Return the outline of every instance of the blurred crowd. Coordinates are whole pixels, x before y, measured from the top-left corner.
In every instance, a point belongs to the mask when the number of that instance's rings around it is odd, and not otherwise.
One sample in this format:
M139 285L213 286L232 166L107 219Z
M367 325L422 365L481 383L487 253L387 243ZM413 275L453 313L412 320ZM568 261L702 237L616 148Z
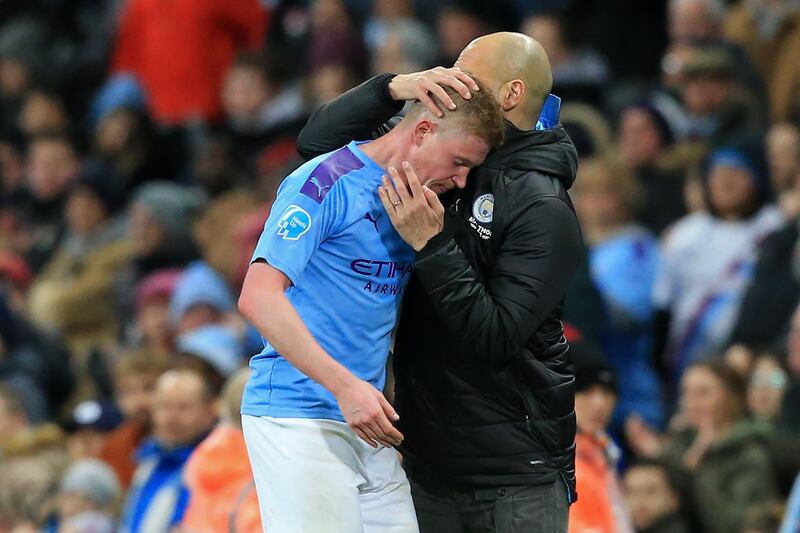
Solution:
M582 157L572 196L584 231L587 261L568 294L565 324L576 367L578 503L572 507L570 532L799 533L800 525L800 353L800 0L184 0L5 0L0 3L0 532L134 533L260 532L260 521L238 414L248 357L262 349L260 335L238 315L235 304L250 256L282 178L299 164L295 140L312 110L376 73L406 73L451 63L474 37L498 30L522 31L543 43L553 67L554 93L562 98L561 118Z

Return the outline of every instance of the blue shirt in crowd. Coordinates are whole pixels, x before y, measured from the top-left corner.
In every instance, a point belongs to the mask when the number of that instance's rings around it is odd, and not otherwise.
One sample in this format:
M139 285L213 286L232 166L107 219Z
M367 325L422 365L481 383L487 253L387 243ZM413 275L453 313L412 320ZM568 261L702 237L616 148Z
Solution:
M658 261L658 242L654 236L639 226L627 226L612 237L592 247L590 254L590 266L592 278L603 297L606 309L603 337L603 346L611 364L616 368L620 395L611 426L613 432L621 430L625 419L632 413L638 414L652 427L659 428L663 426L664 417L660 383L652 364L653 337L652 332L652 320L653 314L652 293Z
M172 449L163 447L156 439L150 439L141 445L136 454L137 466L123 511L119 533L148 533L162 531L168 531L181 522L189 501L189 493L183 482L183 469L192 452L202 439L192 444Z
M384 387L386 361L403 291L413 268L415 254L394 230L377 193L384 170L362 152L356 142L309 161L287 177L282 184L252 259L262 259L285 274L292 282L285 294L313 336L325 351L357 376L380 389ZM241 412L246 415L285 418L314 418L344 421L336 400L330 392L295 368L264 339L264 350L250 360L251 375L245 390Z

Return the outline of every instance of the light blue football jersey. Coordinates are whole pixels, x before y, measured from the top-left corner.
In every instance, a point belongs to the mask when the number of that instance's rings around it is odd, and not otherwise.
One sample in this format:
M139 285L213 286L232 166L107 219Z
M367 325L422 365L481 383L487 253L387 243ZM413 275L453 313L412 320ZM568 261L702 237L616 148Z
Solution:
M377 194L384 170L362 152L356 142L309 161L290 174L282 184L252 259L262 259L285 274L292 282L286 295L314 337L326 352L360 378L382 390L384 386L386 361L402 295L413 268L415 254L394 229ZM263 351L250 360L251 376L245 389L242 406L242 414L283 418L317 418L344 421L337 402L331 393L295 368L265 340Z

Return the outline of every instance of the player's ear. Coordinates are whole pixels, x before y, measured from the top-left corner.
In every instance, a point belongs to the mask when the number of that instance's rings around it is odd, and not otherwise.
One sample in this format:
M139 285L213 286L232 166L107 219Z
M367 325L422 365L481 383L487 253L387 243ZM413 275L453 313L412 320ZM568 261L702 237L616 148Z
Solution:
M435 124L428 119L424 118L419 120L415 126L413 133L414 138L414 142L417 146L421 145L423 141L426 136L431 134L435 129Z

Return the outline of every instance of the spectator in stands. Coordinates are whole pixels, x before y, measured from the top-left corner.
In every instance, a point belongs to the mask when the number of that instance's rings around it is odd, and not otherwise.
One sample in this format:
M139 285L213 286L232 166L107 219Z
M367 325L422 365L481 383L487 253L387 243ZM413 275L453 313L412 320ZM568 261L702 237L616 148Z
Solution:
M171 297L170 314L177 334L183 334L203 326L221 323L227 314L234 311L234 299L226 282L220 275L204 262L199 261L191 264L183 273Z
M100 458L105 447L108 437L123 421L122 414L114 404L105 401L87 400L79 404L72 410L71 417L67 421L65 428L68 434L68 440L67 445L71 460L92 459Z
M182 520L189 498L183 479L184 466L191 453L206 436L215 422L216 412L215 396L199 372L185 369L168 371L159 378L153 400L153 437L145 442L137 452L137 470L124 507L121 530L126 533L167 533Z
M382 30L383 38L376 46L373 57L371 71L375 75L385 72L392 72L401 74L421 71L434 66L437 50L435 38L425 26L413 20L404 19L385 24Z
M354 72L359 79L366 73L367 59L364 46L353 16L354 12L344 0L314 0L311 4L309 21L310 29L308 52L308 61L312 72L322 67L334 65L341 66L346 70Z
M753 363L749 378L747 393L747 405L748 411L753 418L763 421L771 425L777 424L780 413L784 395L788 386L788 376L777 356L765 353L757 357Z
M620 456L620 451L606 433L617 400L618 388L614 371L602 353L589 346L575 343L571 354L575 365L575 411L578 432L576 438L576 474L578 499L569 509L569 533L591 533L596 531L604 533L628 533L633 531L624 503L616 471L616 462Z
M686 429L671 436L662 452L664 459L676 477L693 518L702 531L709 533L727 533L737 530L748 510L763 503L769 503L777 500L777 487L767 446L768 433L767 429L746 419L744 382L738 374L718 359L691 365L683 376L681 396L681 411L685 419Z
M371 55L375 56L379 47L389 38L390 28L395 25L407 23L418 24L419 22L415 17L414 0L377 0L373 3L370 15L364 25L364 42ZM375 72L396 72L394 71L378 70ZM410 72L418 71L423 69L414 69Z
M300 86L296 83L283 77L282 64L285 59L274 57L265 57L262 53L248 52L240 54L225 75L222 88L222 102L227 128L233 135L236 143L246 142L252 146L249 152L242 155L249 160L254 156L258 149L271 139L273 132L300 120L305 115L305 104Z
M23 193L26 177L24 155L25 150L23 137L15 132L8 132L0 135L0 205L5 201L12 202L15 198L19 198Z
M100 456L103 461L113 468L121 485L126 489L130 484L136 467L134 453L146 437L150 436L152 429L152 403L157 381L172 365L168 355L158 352L143 350L122 355L113 368L115 399L124 417L123 422L106 437Z
M31 244L25 251L34 271L41 269L48 260L60 241L64 225L63 212L67 195L72 185L80 175L81 163L74 142L65 134L48 133L38 135L28 140L27 167L27 196L14 207L24 214L25 224L29 227Z
M774 502L760 505L749 510L741 524L740 532L744 533L778 533L784 513L784 506L780 503Z
M66 231L60 245L31 288L29 296L29 312L32 319L43 328L62 333L75 358L76 369L81 369L88 350L110 345L115 341L119 326L115 313L116 305L114 290L119 273L133 257L133 247L124 237L124 227L112 216L121 205L120 196L108 176L101 172L86 172L70 187L65 208ZM79 370L79 379L84 381L85 377Z
M626 501L636 533L688 533L689 529L680 512L680 495L667 467L660 462L652 460L640 460L627 468L623 477L623 484Z
M213 201L196 222L194 229L194 236L200 247L202 255L207 264L217 272L234 288L239 271L241 259L237 234L238 228L251 217L263 218L265 211L264 201L247 189L241 188L230 192Z
M798 22L800 15L800 5L791 0L786 2L742 2L732 5L724 16L723 33L727 39L743 47L763 79L767 82L773 78L779 53L787 43L792 41L800 30Z
M182 269L165 269L154 272L142 280L135 289L135 315L134 322L127 332L127 337L124 341L127 347L134 348L139 348L164 355L169 354L174 344L174 327L169 312L169 306L172 294L182 274Z
M571 103L562 101L560 120L575 143L579 158L602 156L612 149L613 132L610 123L600 111L593 106L583 103Z
M787 366L790 378L790 384L785 394L781 411L779 426L782 429L800 435L800 306L798 306L791 318L787 340Z
M635 215L654 234L659 235L670 225L686 214L683 192L686 170L671 159L671 150L674 140L674 134L665 114L651 102L643 101L623 109L620 119L616 142L616 147L625 166L634 173L643 193L641 210Z
M619 401L611 424L612 434L620 434L624 420L635 413L652 427L662 427L664 421L660 383L651 362L653 348L652 327L653 312L651 294L658 261L658 244L651 232L633 222L641 201L641 192L633 175L615 160L608 157L582 161L573 192L575 204L589 248L589 262L592 279L602 295L605 306L605 326L602 333L602 344L619 381Z
M213 131L203 137L195 144L191 164L191 179L204 190L212 202L218 198L233 190L238 190L246 186L250 177L249 172L250 163L249 159L252 146L239 147L235 138L230 132L220 131ZM260 145L264 140L257 137L256 142Z
M764 238L760 245L754 271L742 301L741 311L729 342L757 347L775 345L786 332L792 314L800 301L800 255L797 250L800 239L800 211L786 220L781 226ZM781 196L800 197L800 170L798 168L790 190L785 189ZM787 217L787 210L783 209L783 214Z
M794 34L781 47L778 51L774 62L773 75L768 81L770 109L772 119L778 122L791 120L796 121L800 118L800 69L798 65L797 58L800 53L800 32L795 29Z
M684 56L683 52L692 47L699 46L713 46L723 49L735 65L735 76L739 82L760 95L763 91L763 81L742 47L725 39L723 28L725 22L726 8L724 0L668 0L668 19L667 30L669 38L668 55Z
M656 350L677 381L686 366L696 361L710 358L724 349L739 313L740 303L751 277L760 242L781 223L781 216L776 207L766 204L769 194L769 186L763 163L756 145L743 143L714 151L707 162L703 185L707 211L691 214L681 220L665 238L654 290L654 304L661 313L657 316Z
M64 105L58 95L48 91L39 89L28 92L21 108L18 123L18 128L23 135L28 138L41 134L56 132L64 133L68 131L69 121Z
M43 530L50 525L50 518L55 509L59 483L69 463L69 459L65 447L64 435L57 426L49 424L34 428L19 434L6 445L3 451L3 459L0 463L0 524L7 525L12 532L34 532Z
M43 67L45 31L43 23L29 17L16 19L13 24L4 24L0 38L0 123L5 130L16 123L20 105L25 95L40 75Z
M18 392L4 384L0 384L0 449L1 451L5 442L24 431L30 428L30 422L21 396Z
M132 317L133 302L131 296L134 289L145 277L157 271L165 269L183 268L198 257L198 251L191 235L191 224L205 202L204 195L195 189L190 189L166 182L154 182L146 184L136 191L129 208L129 238L133 243L136 250L134 259L125 275L125 279L118 288L120 300L128 318Z
M489 3L479 0L445 0L441 4L437 13L436 28L439 44L440 56L436 63L440 65L452 65L465 47L477 37L496 31L515 28L519 24L518 16L512 3L505 0L499 0Z
M179 145L167 137L159 136L150 118L144 109L131 106L117 106L103 113L99 118L93 132L91 152L91 161L102 168L109 174L109 180L113 180L122 196L126 201L134 190L144 183L157 180L171 180L178 175L185 161L175 161L185 154Z
M570 101L578 100L599 107L603 105L603 86L611 79L611 74L604 58L591 48L582 46L575 34L570 34L564 17L555 12L534 13L525 19L522 25L522 32L539 41L545 49L552 66L553 82L553 92Z
M60 483L57 501L58 533L116 533L116 511L122 494L120 485L113 471L101 461L90 459L84 459L72 463L65 473Z
M800 130L797 125L790 123L777 123L770 128L766 138L767 159L772 185L778 197L778 202L788 219L800 215L800 155Z
M17 255L0 253L0 290L6 294L0 294L0 380L16 390L24 392L23 402L28 415L34 423L44 422L49 416L56 415L63 403L71 393L74 385L74 376L71 366L71 355L57 336L34 327L26 320L25 303L30 274L24 262Z
M367 70L368 62L362 42L353 17L354 10L349 8L347 3L342 0L315 0L311 5L309 25L310 29L308 59L310 71L308 79L307 102L311 108L321 105L353 87L362 79Z
M132 73L138 77L148 96L148 104L154 119L159 124L172 126L181 125L193 120L213 120L220 117L219 89L225 72L238 50L257 47L263 43L267 19L266 13L256 0L233 0L222 2L203 0L165 4L150 0L133 0L126 3L117 34L113 63L114 74Z
M320 65L312 71L311 75L308 102L311 107L318 106L327 102L356 85L360 75L346 65L333 63Z
M790 92L793 87L791 81L797 81L797 71L793 68L800 45L800 5L793 1L775 2L740 2L732 6L726 15L724 29L725 36L745 49L758 70L763 80L767 83L771 102L771 111L774 120L784 120L788 118L793 102Z
M722 25L725 15L725 6L723 0L670 0L669 5L668 33L672 41L707 42L719 39L722 34Z
M216 394L220 392L226 380L238 370L244 363L242 340L238 332L229 326L220 324L210 324L195 328L179 336L176 341L176 348L179 354L178 363L179 367L186 367L195 369L202 374L210 389Z
M227 381L220 398L221 420L209 437L194 451L185 468L186 485L191 494L191 500L182 524L185 529L194 533L214 533L230 529L245 533L254 533L262 531L257 497L241 427L240 405L245 383L249 375L249 369L242 369L235 374Z
M744 132L749 133L760 131L764 125L764 118L757 99L736 77L737 67L731 53L725 48L717 45L690 48L680 71L682 77L678 88L683 107L688 119L688 135L693 138L707 139L712 147L718 147L731 142Z

